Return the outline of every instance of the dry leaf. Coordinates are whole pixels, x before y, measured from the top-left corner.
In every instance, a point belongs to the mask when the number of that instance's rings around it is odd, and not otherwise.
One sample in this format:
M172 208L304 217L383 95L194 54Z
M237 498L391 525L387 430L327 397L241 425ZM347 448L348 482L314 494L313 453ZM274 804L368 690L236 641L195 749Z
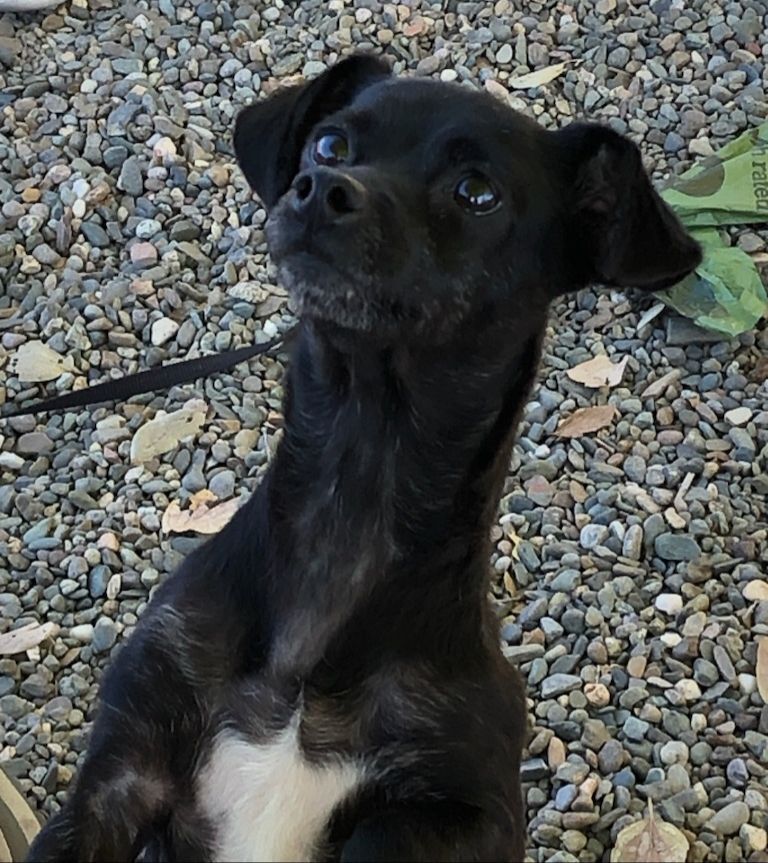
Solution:
M624 828L618 834L615 846L611 854L611 863L685 863L691 844L679 828L655 817L652 803L649 799L649 809L647 817Z
M182 511L176 501L172 502L164 512L162 520L162 530L167 533L183 533L189 531L208 535L218 533L231 519L239 508L242 502L242 498L236 498L209 508L206 503L201 503L193 510Z
M591 388L598 388L604 386L617 386L621 381L629 357L624 357L620 362L615 364L606 355L601 354L568 370L567 375L570 379Z
M768 704L768 637L764 637L758 641L757 653L756 670L757 685L759 693L765 704Z
M19 346L13 358L14 367L19 380L23 382L45 382L57 379L62 373L74 370L74 363L72 357L61 355L49 348L42 341L29 341Z
M162 414L146 423L137 430L131 442L130 456L132 464L141 463L175 448L181 440L198 434L205 420L207 406L201 399L189 401L182 409L166 414Z
M19 628L0 635L0 655L9 656L26 652L36 647L47 639L55 636L60 628L51 622L43 624L31 623Z
M594 432L611 424L616 413L616 409L612 404L602 406L594 406L580 409L566 419L561 422L557 429L556 434L561 437L573 438Z
M743 591L744 598L750 601L768 601L768 582L758 579L754 579L747 583Z
M507 83L510 88L515 89L528 89L544 85L550 82L563 73L566 69L567 64L564 62L560 62L521 76L509 79Z

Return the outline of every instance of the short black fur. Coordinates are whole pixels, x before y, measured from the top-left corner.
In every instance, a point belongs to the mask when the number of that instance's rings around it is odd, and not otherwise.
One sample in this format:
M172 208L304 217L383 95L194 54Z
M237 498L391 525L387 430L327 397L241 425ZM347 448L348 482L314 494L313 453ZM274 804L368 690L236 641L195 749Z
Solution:
M30 851L30 860L211 860L219 827L200 807L194 785L217 732L230 727L255 743L267 742L298 715L302 756L315 765L340 757L366 764L365 783L333 812L314 855L326 860L522 860L526 834L518 766L527 731L523 682L502 657L496 623L487 601L489 534L504 480L516 426L535 375L549 301L594 279L652 289L677 281L697 264L701 253L647 182L636 146L607 129L585 124L549 133L478 91L424 80L394 80L382 60L353 56L309 84L285 90L244 110L237 122L235 146L243 171L270 211L268 233L273 257L300 310L300 329L288 374L284 439L259 489L224 530L195 552L163 586L108 673L86 763L62 812L46 825ZM477 216L456 203L455 185L469 174L486 178L501 203L493 212ZM317 164L312 151L317 134L344 134L350 155L339 165Z

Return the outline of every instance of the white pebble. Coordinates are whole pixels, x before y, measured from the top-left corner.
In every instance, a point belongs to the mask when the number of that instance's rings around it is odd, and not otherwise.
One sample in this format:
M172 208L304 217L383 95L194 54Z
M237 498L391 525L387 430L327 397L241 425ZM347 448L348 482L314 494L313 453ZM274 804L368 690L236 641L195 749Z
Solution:
M151 341L154 346L160 346L168 342L175 335L179 328L179 324L167 317L163 317L153 322L151 329Z
M738 426L743 426L752 418L752 411L746 407L739 407L728 411L725 414L725 418L731 425Z
M661 594L656 598L655 607L659 610L666 614L671 615L679 613L683 607L683 601L681 596L676 594Z

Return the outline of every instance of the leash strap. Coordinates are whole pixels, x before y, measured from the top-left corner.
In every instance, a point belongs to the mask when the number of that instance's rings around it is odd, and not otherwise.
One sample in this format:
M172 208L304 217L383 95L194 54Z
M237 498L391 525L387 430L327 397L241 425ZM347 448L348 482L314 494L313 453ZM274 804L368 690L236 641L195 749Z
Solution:
M292 331L285 335L277 337L267 342L165 365L36 402L28 406L1 413L0 420L90 406L109 401L123 400L134 396L168 388L229 369L255 356L268 352L288 338Z

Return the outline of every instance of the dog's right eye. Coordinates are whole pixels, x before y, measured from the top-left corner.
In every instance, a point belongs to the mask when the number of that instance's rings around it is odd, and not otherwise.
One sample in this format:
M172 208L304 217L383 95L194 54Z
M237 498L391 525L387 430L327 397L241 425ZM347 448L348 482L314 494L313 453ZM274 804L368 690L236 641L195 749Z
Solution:
M461 180L456 187L454 194L455 200L466 210L478 215L483 215L494 211L500 205L500 198L492 183L483 174L473 173Z
M349 144L347 138L342 134L338 132L326 132L316 139L313 149L313 158L316 163L320 165L333 166L345 162L349 156Z

